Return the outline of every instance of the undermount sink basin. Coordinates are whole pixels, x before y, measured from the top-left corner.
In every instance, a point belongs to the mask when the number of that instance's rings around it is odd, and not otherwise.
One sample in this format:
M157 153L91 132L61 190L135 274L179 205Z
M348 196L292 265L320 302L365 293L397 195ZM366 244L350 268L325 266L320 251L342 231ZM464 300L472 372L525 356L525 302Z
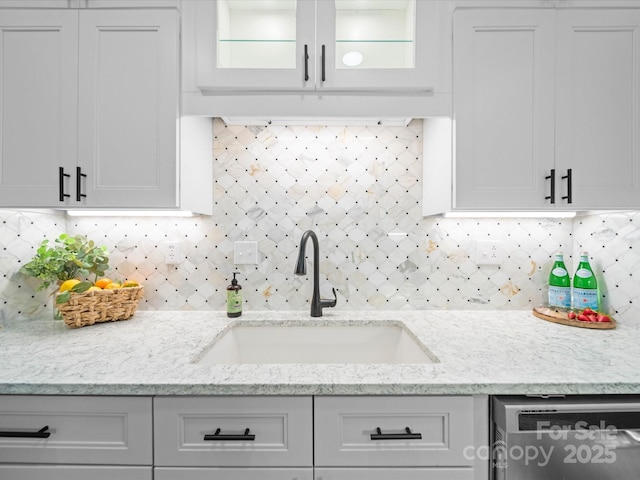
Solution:
M398 364L437 363L438 359L399 322L379 324L339 325L309 322L278 324L252 325L233 324L205 349L194 363L202 365L227 364Z

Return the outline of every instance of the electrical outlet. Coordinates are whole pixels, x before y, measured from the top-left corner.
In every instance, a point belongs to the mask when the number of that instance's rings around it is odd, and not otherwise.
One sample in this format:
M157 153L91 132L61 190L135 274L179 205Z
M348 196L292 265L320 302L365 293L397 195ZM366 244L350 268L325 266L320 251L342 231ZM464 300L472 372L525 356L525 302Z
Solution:
M502 263L504 256L503 242L497 241L476 241L476 264L480 266L485 265L499 265Z
M234 244L234 265L249 264L258 264L257 241L235 241Z
M178 241L167 241L166 246L165 263L168 265L175 265L181 263L182 259L181 255Z

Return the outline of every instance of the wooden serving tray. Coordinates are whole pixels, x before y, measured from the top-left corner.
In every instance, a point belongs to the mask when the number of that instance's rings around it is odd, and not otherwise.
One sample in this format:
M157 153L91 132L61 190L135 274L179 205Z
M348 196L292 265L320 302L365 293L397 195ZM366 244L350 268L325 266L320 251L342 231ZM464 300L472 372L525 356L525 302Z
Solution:
M587 322L578 320L569 319L566 311L560 311L550 307L535 307L533 310L533 315L541 319L552 322L576 327L594 329L611 329L616 328L616 322L612 317L610 322Z

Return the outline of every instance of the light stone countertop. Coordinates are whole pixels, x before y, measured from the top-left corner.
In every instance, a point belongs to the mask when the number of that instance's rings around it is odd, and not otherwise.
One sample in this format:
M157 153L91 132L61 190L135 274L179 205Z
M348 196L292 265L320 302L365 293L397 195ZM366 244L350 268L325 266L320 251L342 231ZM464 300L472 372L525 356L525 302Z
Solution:
M242 394L252 395L465 394L547 394L640 393L640 327L620 324L614 330L592 330L555 324L535 318L530 311L345 311L325 309L323 322L375 323L384 320L400 320L439 359L439 363L394 365L382 364L358 365L317 364L229 365L197 365L192 362L233 321L253 323L271 320L301 321L310 320L308 311L284 312L246 312L238 319L227 319L225 312L162 312L140 311L130 320L72 329L50 319L26 319L0 324L0 394L167 395L219 395Z

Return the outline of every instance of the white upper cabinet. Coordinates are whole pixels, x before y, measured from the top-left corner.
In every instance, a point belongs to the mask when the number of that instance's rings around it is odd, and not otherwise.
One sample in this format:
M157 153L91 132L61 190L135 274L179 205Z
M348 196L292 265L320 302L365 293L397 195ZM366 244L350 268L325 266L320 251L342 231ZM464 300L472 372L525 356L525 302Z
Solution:
M176 164L178 101L178 21L176 12L169 10L146 11L88 10L80 13L80 41L79 48L80 70L79 93L78 151L84 177L80 178L82 197L78 199L82 205L91 206L168 208L176 207Z
M417 0L370 0L366 2L350 0L317 1L316 50L319 71L316 75L317 89L328 90L352 89L369 90L415 90L419 92L431 91L435 89L437 64L433 61L437 56L439 26L438 21L439 2L425 2Z
M296 90L313 89L315 73L313 60L315 31L314 27L315 1L280 0L267 2L251 0L221 0L217 1L200 1L195 4L197 11L197 84L204 89L247 89Z
M204 90L304 91L309 90L407 90L427 91L434 90L437 53L439 1L427 2L416 0L277 0L268 2L252 0L197 1L197 85Z
M176 10L2 10L0 49L0 131L2 146L0 157L0 207L52 207L67 208L96 207L173 208L177 207L177 128L179 84L178 39L178 16Z
M556 171L563 177L557 190L560 198L555 201L563 208L572 207L582 209L640 209L640 62L640 10L559 10L557 16L556 151Z
M545 207L545 191L550 188L550 180L544 180L554 165L554 12L549 10L514 10L498 11L489 9L481 11L456 11L454 23L454 109L455 131L455 208L473 210L498 208L505 209L533 208L537 209Z
M425 145L425 179L424 214L429 215L450 210L467 211L526 211L620 209L640 209L640 155L638 151L640 136L640 9L608 9L550 8L543 9L460 9L454 14L453 133L453 167L448 174L443 166L451 163L446 150ZM430 137L430 128L441 128L433 122L425 122L425 138ZM445 173L449 181L443 182L431 176L433 172Z
M27 12L18 10L1 11L0 30L0 178L0 206L42 206L61 202L64 189L69 189L68 180L77 163L77 48L78 28L77 13L70 11Z

